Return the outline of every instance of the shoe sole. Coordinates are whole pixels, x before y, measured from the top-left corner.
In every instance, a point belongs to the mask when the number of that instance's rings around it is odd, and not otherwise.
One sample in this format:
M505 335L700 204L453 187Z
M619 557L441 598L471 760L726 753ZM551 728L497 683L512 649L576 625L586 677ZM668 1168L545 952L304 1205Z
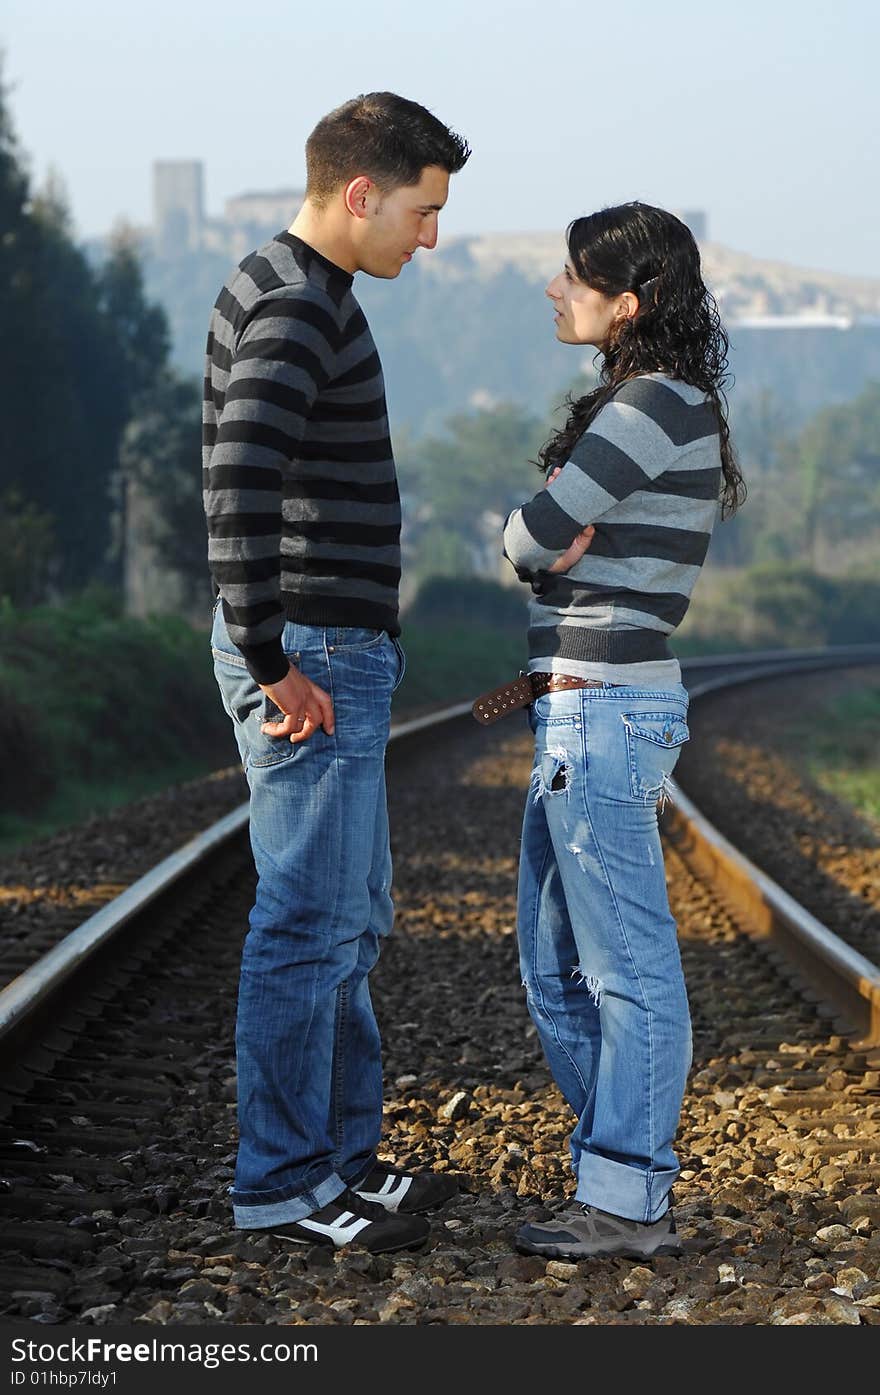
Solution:
M381 1254L397 1252L403 1250L416 1250L422 1248L429 1238L429 1234L416 1241L401 1241L371 1248L363 1243L359 1247L356 1239L337 1246L332 1239L317 1235L307 1238L301 1238L269 1231L267 1232L277 1239L289 1244L311 1248L319 1246L333 1251L354 1248L361 1248L372 1254Z
M515 1240L515 1247L519 1253L569 1261L620 1257L641 1260L648 1260L658 1256L671 1257L681 1257L684 1252L681 1244L663 1244L650 1251L641 1250L633 1247L599 1251L552 1245L539 1245L525 1241Z

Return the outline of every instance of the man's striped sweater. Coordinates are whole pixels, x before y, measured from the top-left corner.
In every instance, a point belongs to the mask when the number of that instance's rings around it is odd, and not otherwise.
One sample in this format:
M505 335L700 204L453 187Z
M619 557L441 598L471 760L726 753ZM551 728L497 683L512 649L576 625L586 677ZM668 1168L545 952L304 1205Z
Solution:
M382 369L368 324L352 292L352 277L294 235L283 233L244 260L219 294L210 323L203 408L203 486L209 538L209 564L230 634L256 681L265 685L279 681L289 671L281 641L285 619L318 626L365 626L398 634L400 502L389 432Z
M666 639L683 617L706 553L717 512L721 475L718 425L713 405L699 389L657 372L627 380L602 408L576 443L558 478L508 517L504 532L504 553L536 593L530 605L529 652L531 669L560 671L624 682L672 675L675 663ZM547 572L587 524L595 524L593 542L578 564L565 574Z

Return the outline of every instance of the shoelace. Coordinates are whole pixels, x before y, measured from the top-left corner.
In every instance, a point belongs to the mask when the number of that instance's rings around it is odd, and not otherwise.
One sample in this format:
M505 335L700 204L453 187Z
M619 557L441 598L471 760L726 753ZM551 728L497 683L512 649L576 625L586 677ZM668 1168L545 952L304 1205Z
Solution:
M571 1202L558 1215L557 1219L561 1222L569 1218L579 1218L590 1214L592 1209L588 1203Z
M367 1200L351 1189L347 1189L335 1199L336 1204L341 1206L357 1215L376 1221L387 1219L389 1213L381 1204Z

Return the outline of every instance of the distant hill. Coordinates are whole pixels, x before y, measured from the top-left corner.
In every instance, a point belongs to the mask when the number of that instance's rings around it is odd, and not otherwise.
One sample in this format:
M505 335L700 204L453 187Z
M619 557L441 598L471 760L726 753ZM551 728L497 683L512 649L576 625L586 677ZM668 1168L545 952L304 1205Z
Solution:
M880 278L850 277L836 273L796 267L786 263L760 259L708 241L700 247L705 279L729 317L771 315L827 315L880 317ZM557 272L566 252L564 239L559 233L496 234L446 240L423 261L423 272L450 283L464 277L491 278L503 270L512 270L537 287L544 284Z
M355 289L371 323L384 362L393 424L417 435L438 431L451 413L499 400L517 401L542 415L592 359L592 352L557 344L543 287L561 264L566 248L559 232L449 237L432 253L420 253L395 283L357 276ZM701 247L706 279L718 299L732 340L731 367L737 380L731 396L732 406L762 393L771 393L796 423L824 404L854 397L868 379L880 379L880 279L848 277L755 258L714 243ZM148 291L165 305L173 328L175 360L181 368L200 376L206 328L211 306L229 269L225 258L209 251L160 261L147 250L145 264Z

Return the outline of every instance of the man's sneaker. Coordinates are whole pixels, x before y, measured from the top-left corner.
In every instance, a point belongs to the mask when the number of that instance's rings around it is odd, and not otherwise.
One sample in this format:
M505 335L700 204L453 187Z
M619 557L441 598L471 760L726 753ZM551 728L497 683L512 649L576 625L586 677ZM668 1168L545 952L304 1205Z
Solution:
M616 1216L582 1203L576 1203L554 1220L523 1225L517 1233L515 1243L520 1252L570 1260L608 1256L619 1256L642 1259L657 1255L680 1255L682 1248L671 1209L655 1223L643 1223Z
M362 1246L374 1254L420 1248L428 1238L430 1228L428 1222L417 1216L391 1214L381 1206L374 1204L347 1188L331 1202L297 1221L271 1227L258 1233L266 1233L294 1243L310 1245L318 1244L338 1248L352 1243Z
M455 1197L459 1190L457 1182L450 1176L434 1173L409 1173L378 1161L371 1172L352 1189L367 1201L377 1203L389 1212L412 1215L434 1209Z

